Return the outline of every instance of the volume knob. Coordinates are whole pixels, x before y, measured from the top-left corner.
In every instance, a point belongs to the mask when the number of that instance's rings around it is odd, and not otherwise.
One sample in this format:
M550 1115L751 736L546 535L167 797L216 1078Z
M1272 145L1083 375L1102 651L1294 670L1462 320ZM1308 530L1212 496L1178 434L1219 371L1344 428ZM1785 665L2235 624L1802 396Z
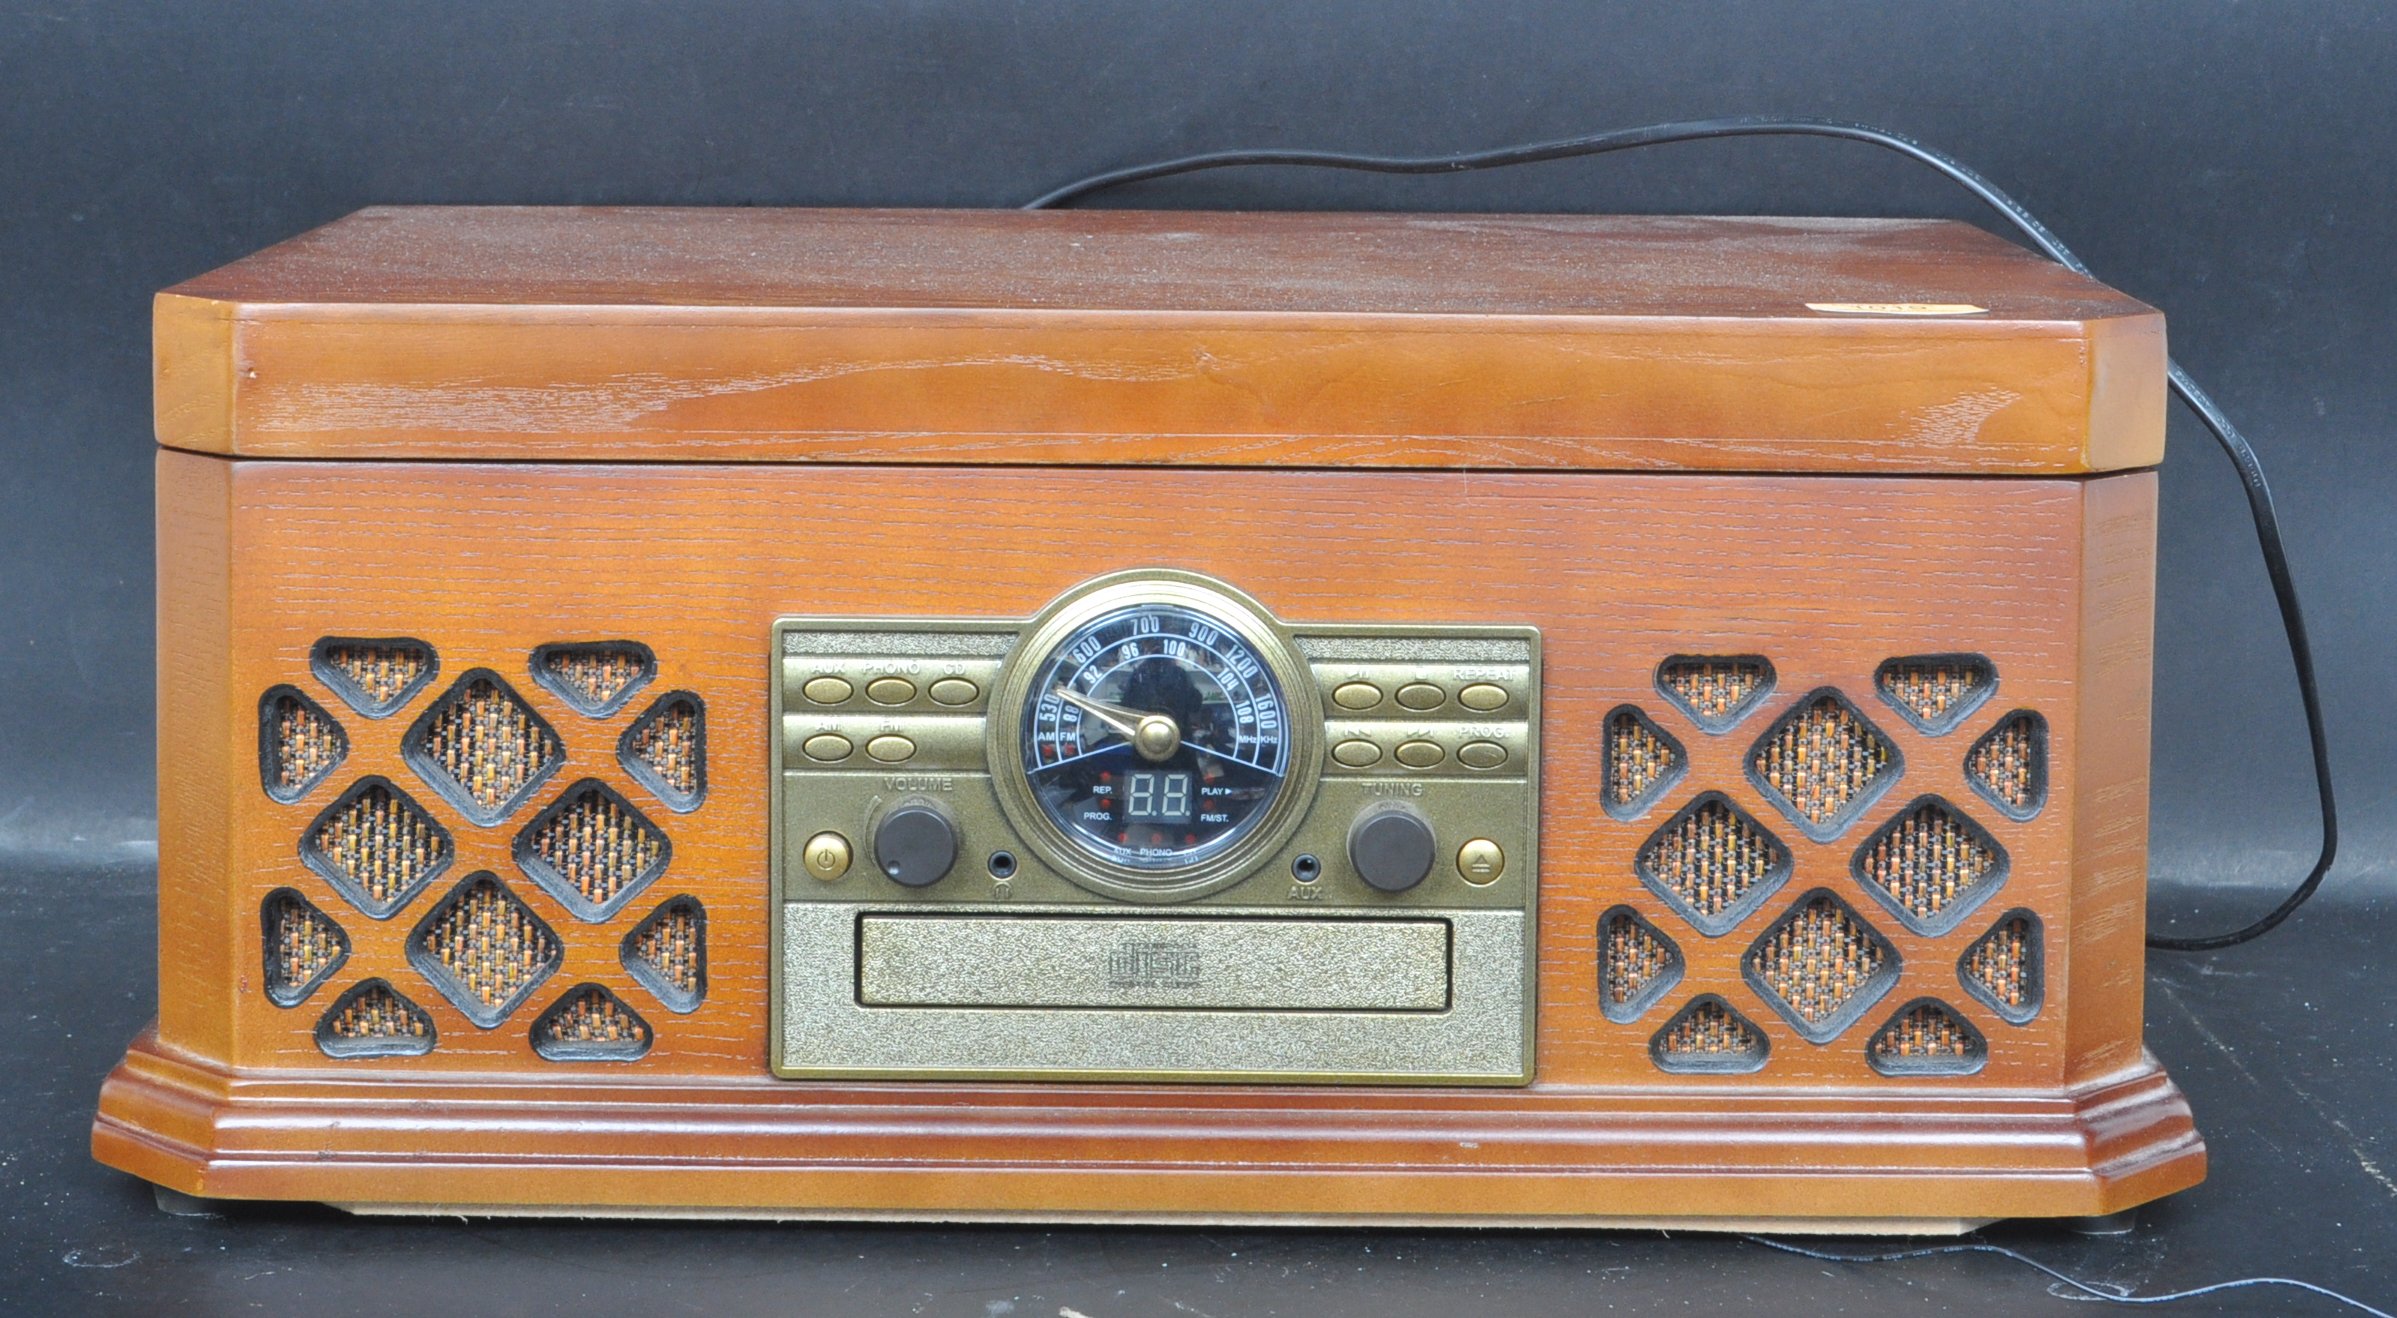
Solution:
M1359 814L1349 830L1347 848L1351 864L1366 883L1382 891L1396 893L1413 888L1429 874L1434 860L1435 840L1431 825L1414 808L1396 803L1374 807Z
M926 887L942 879L954 865L959 850L956 827L944 809L929 802L907 802L885 812L875 827L873 845L875 865L889 880L911 887Z

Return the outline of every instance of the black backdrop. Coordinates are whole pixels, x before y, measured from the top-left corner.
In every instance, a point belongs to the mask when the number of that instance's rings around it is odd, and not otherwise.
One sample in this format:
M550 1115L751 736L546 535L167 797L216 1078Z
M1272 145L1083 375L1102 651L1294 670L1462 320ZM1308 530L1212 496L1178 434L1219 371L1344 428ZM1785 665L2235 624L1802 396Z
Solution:
M54 0L0 18L0 546L0 859L144 858L153 844L147 298L154 290L371 202L1005 205L1096 168L1219 145L1296 144L1401 152L1461 149L1669 118L1752 112L1842 116L1893 126L1960 154L2045 216L2106 279L2168 311L2176 351L2257 437L2275 477L2316 624L2352 832L2342 884L2386 883L2397 775L2391 521L2397 242L2397 13L2378 3L1682 4L1677 6L1142 4L76 4ZM2182 422L2165 469L2156 761L2159 917L2202 905L2217 925L2262 897L2174 895L2174 882L2274 884L2303 871L2310 844L2307 777L2288 674L2232 476L2201 434ZM1258 170L1131 188L1105 205L1982 215L1925 171L1861 146L1782 141L1686 146L1460 178L1395 179Z
M2391 644L2397 332L2397 11L2382 3L2066 0L1671 4L903 3L118 3L0 0L0 963L11 971L0 1026L0 1307L369 1312L587 1305L640 1312L1332 1312L1582 1312L1660 1304L1790 1312L2023 1312L2041 1283L1979 1258L1854 1270L1771 1256L1736 1242L1563 1234L979 1231L351 1224L289 1210L209 1225L155 1216L137 1184L91 1165L81 1146L97 1079L151 1008L149 859L154 856L148 294L370 202L1013 205L1080 173L1184 150L1267 143L1422 153L1666 119L1764 111L1873 120L1951 149L2033 206L2109 280L2167 310L2177 352L2257 437L2279 487L2297 573L2311 599L2351 836L2331 899L2397 882L2397 657ZM2217 958L2158 958L2150 972L2150 1038L2191 1092L2216 1158L2211 1182L2152 1211L2149 1231L2119 1245L2012 1236L2052 1261L2144 1289L2277 1270L2380 1296L2397 1201L2386 1175L2396 991L2372 966L2386 921L2350 905L2316 911L2267 944ZM2311 859L2310 788L2288 670L2234 480L2201 434L2177 422L2165 471L2156 758L2157 914L2216 929L2258 910ZM1689 146L1470 177L1406 180L1255 171L1132 189L1109 205L1977 215L1939 182L1864 147L1780 141ZM2292 1312L2286 1296L2228 1300L2225 1312Z

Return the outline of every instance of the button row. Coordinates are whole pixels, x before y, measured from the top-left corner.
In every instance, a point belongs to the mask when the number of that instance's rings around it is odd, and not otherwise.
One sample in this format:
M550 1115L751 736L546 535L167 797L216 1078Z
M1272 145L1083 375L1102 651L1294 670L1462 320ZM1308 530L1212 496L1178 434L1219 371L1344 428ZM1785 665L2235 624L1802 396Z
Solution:
M1422 712L1437 710L1449 701L1449 691L1431 682L1415 681L1400 685L1386 696L1407 711ZM1353 712L1369 711L1381 705L1386 697L1385 689L1377 683L1366 681L1349 681L1339 685L1332 692L1332 702L1342 710ZM1468 710L1487 713L1505 708L1513 697L1505 687L1491 683L1471 683L1454 692L1456 703Z
M865 687L866 698L873 703L885 706L901 706L914 701L918 693L918 685L907 677L887 676L869 680ZM841 676L825 675L808 680L801 689L806 700L817 705L836 706L852 700L856 689L852 681ZM981 687L969 679L950 677L936 680L929 685L928 694L935 703L951 707L968 706L981 697Z
M1390 754L1399 764L1412 769L1430 769L1440 766L1448 757L1448 750L1436 741L1412 739L1399 743ZM1384 759L1383 747L1370 739L1352 738L1335 743L1330 753L1336 762L1348 768L1361 769L1373 767ZM1500 743L1476 740L1456 748L1456 759L1467 767L1478 770L1490 770L1504 767L1510 758L1508 749Z
M897 734L883 734L870 739L864 744L865 755L878 762L888 764L904 763L914 757L917 747L913 739ZM850 738L836 733L823 733L808 738L802 745L802 750L811 759L828 765L849 759L856 747Z

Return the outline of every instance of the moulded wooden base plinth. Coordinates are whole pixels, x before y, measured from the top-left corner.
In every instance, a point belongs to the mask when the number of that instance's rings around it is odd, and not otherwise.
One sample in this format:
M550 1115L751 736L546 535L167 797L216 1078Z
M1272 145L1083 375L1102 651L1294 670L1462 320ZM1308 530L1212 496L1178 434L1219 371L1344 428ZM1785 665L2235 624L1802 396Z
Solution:
M100 1161L189 1195L330 1202L357 1210L812 1218L1211 1223L1753 1226L1846 1231L1953 1231L1978 1218L2091 1216L2116 1212L2202 1180L2206 1155L2180 1091L2150 1056L2130 1071L2066 1094L1794 1092L1709 1085L1681 1089L1369 1090L1299 1087L800 1084L759 1077L644 1081L589 1077L230 1074L165 1052L145 1033L105 1083L92 1146Z

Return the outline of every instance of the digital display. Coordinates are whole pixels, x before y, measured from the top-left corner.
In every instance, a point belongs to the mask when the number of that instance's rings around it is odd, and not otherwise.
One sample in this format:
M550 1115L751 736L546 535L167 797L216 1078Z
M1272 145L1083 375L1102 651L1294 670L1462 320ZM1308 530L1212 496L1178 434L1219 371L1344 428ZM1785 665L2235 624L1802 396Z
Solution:
M1123 817L1126 822L1178 825L1188 824L1193 816L1193 774L1189 772L1163 772L1140 771L1130 773L1126 787Z

